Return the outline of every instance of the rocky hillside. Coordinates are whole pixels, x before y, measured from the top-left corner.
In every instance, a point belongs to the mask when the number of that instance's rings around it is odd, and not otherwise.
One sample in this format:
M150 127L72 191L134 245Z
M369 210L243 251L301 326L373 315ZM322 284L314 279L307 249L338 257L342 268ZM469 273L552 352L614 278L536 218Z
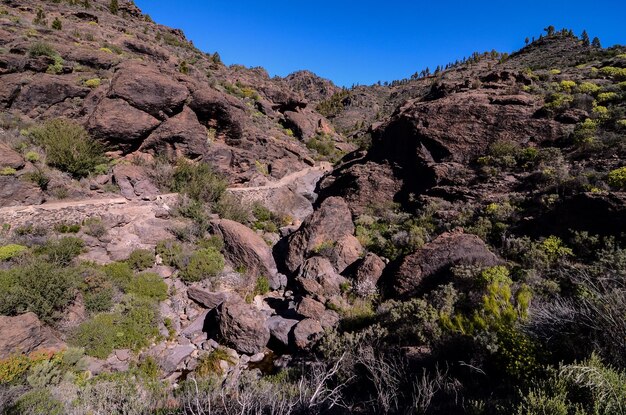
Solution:
M44 1L5 0L0 9L0 404L1 413L248 414L537 414L622 413L626 372L623 314L626 276L623 226L626 222L626 47L603 48L569 32L552 30L511 55L490 52L391 83L342 89L308 71L270 79L264 69L222 65L218 55L199 52L179 31L160 26L127 1Z

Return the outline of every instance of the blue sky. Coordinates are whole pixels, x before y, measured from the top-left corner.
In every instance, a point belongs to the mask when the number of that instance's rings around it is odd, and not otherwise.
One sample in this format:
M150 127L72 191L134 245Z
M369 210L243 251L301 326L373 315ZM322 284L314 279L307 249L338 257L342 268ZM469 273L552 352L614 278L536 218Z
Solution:
M314 1L282 0L251 1L247 0L135 0L136 4L158 23L182 29L198 48L207 52L218 51L225 63L265 67L271 75L284 76L299 69L308 69L343 86L404 78L428 66L432 68L469 55L475 51L496 50L508 53L523 46L525 37L538 36L547 25L572 28L578 36L585 28L591 37L598 36L604 46L626 43L626 0L596 1L527 0L523 1L402 1L398 0L376 1L318 0Z

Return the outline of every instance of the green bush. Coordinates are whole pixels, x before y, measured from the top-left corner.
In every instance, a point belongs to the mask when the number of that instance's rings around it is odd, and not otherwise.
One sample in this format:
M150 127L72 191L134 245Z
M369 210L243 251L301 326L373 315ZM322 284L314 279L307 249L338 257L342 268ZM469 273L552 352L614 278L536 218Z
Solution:
M181 279L186 282L194 282L217 276L223 269L225 264L224 258L220 252L213 248L206 248L194 252L189 258L187 265L181 271Z
M133 271L127 263L123 262L111 262L113 263L106 264L103 268L104 272L110 279L110 280L120 288L125 289L131 281L133 277Z
M12 176L16 174L17 172L17 170L11 167L5 167L1 169L0 170L0 176Z
M31 133L36 142L46 150L46 162L51 166L69 173L76 178L85 177L98 165L105 162L104 151L102 146L90 137L84 128L76 122L63 119L54 119L48 121L41 126L33 129Z
M57 240L50 240L44 245L36 249L36 253L47 255L49 261L62 266L67 265L76 257L82 253L84 249L84 243L81 238L67 236L69 237L64 237Z
M54 228L56 232L61 233L75 233L79 232L81 227L80 224L74 224L60 223L56 225L55 224Z
M98 314L91 319L81 324L74 332L70 338L70 342L75 345L84 348L87 355L105 359L114 349L127 348L137 351L149 345L151 340L158 335L158 314L152 300L136 298L124 306L123 310L119 312Z
M150 299L160 301L167 299L168 286L158 274L148 272L139 274L132 278L132 279L128 285L126 291L130 294L140 297L144 297Z
M156 252L161 258L164 264L169 266L173 266L178 268L182 268L184 255L183 254L183 246L179 242L172 240L165 240L157 243L156 248Z
M255 294L262 295L263 295L270 291L270 284L268 278L264 276L261 276L257 278L257 279L255 287Z
M212 204L216 203L222 196L226 190L227 184L207 163L193 163L181 158L177 163L173 176L172 190L181 193L185 194L192 199L205 203Z
M622 189L626 187L626 166L611 171L608 175L608 184L612 187L619 189Z
M101 79L99 78L92 78L84 81L84 84L86 87L94 89L99 87L101 84Z
M36 258L23 265L17 266L8 270L0 271L0 315L16 315L31 311L38 315L43 321L50 322L60 317L64 308L74 299L79 278L75 268L63 268L54 263L41 260L40 258Z
M86 234L94 237L99 238L105 235L107 231L106 227L100 218L96 217L91 217L83 221L83 229Z
M155 256L153 251L145 249L136 249L131 253L126 261L131 267L137 270L142 271L154 265L155 260Z
M4 414L9 415L63 415L65 411L62 403L53 397L53 396L49 389L45 388L34 389L20 396L14 404L7 408Z
M31 57L46 56L53 58L57 55L57 52L48 44L44 42L36 42L29 48L29 53Z
M62 30L62 24L61 20L57 17L55 17L55 19L53 21L52 26L51 24L52 29L58 30Z
M6 261L11 259L22 254L27 251L27 247L22 245L14 244L11 244L0 247L0 261Z
M81 285L81 290L83 293L83 300L86 310L92 313L102 312L110 310L113 305L113 297L114 293L112 281L104 271L92 268L88 268L85 276L85 273Z

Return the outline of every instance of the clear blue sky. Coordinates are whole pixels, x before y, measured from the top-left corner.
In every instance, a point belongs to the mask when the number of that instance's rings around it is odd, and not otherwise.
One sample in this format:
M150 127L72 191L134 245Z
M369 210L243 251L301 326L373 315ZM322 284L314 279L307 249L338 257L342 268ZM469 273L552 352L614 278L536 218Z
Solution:
M137 4L158 23L182 29L198 48L207 52L218 51L226 64L238 63L247 66L263 66L273 75L284 76L296 70L308 69L343 86L404 78L428 66L432 68L469 55L473 52L495 49L502 52L510 52L523 46L525 37L539 36L543 28L550 24L559 29L563 27L572 28L578 36L585 28L592 38L597 35L605 46L626 43L626 0L520 1L424 1L318 0L314 1L282 0L135 0Z

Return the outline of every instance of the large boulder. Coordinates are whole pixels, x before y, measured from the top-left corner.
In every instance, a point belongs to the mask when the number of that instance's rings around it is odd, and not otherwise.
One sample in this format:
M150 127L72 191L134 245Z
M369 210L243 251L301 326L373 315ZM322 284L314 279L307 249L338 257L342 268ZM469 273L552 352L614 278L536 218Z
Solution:
M298 349L307 350L316 344L322 337L324 330L320 322L314 319L308 318L298 323L293 330L294 341L295 345Z
M181 156L189 158L195 158L204 154L207 148L207 131L205 127L200 124L196 115L189 107L184 107L182 112L162 123L143 143L140 149L141 151L149 150L161 156L166 156L171 159L175 159Z
M345 278L337 273L330 261L326 258L319 256L313 256L305 261L300 268L296 281L297 285L302 292L307 294L328 297L341 294L341 285L347 282Z
M460 231L455 231L442 234L434 240L403 259L393 276L392 287L394 294L404 297L411 296L419 292L429 280L438 276L456 265L473 265L481 267L495 266L502 262L478 236L464 233Z
M24 160L20 154L15 151L8 145L4 143L0 142L0 169L7 168L17 169L21 169L25 164Z
M191 287L187 290L187 294L189 298L199 304L208 309L213 309L217 307L223 303L229 296L224 292L212 292L196 287Z
M60 340L51 328L44 325L37 317L34 313L30 312L14 317L0 316L0 358L3 359L15 354L27 354L38 351L44 351L57 352L67 347L65 343Z
M289 338L294 326L298 324L298 320L289 319L276 315L269 318L266 323L272 337L285 347L289 345Z
M0 207L19 205L36 205L44 202L44 195L41 189L35 184L22 178L11 175L0 175Z
M126 152L131 151L139 147L143 139L149 135L160 123L155 117L132 106L123 100L115 99L103 99L98 105L88 121L88 127L91 133L96 137Z
M365 296L375 293L378 282L382 275L386 265L384 261L380 257L373 253L368 253L361 260L356 263L352 272L351 275L354 281L354 289L357 294Z
M225 219L216 220L211 222L213 232L219 235L223 238L225 247L224 252L225 257L232 263L236 265L245 267L247 274L256 277L264 276L268 278L272 288L280 288L280 280L277 274L277 267L270 248L261 236L246 226L234 221Z
M266 324L266 318L264 314L254 307L238 299L227 300L218 307L219 329L221 335L223 339L240 353L253 354L262 352L270 338L270 331Z
M558 122L533 116L543 104L542 100L524 93L517 96L503 96L499 90L469 90L444 96L431 100L412 99L398 109L390 119L373 130L373 140L369 155L370 159L380 162L388 162L395 166L396 174L404 180L404 190L408 193L419 193L437 184L437 178L433 171L433 166L439 163L450 162L466 164L485 152L489 145L497 141L507 140L520 143L552 141L562 137L562 131Z
M196 113L200 121L209 127L216 130L218 138L223 138L229 144L236 144L242 139L245 122L245 108L240 101L224 93L208 88L198 90L193 93L191 101L189 105Z
M54 105L62 102L71 98L83 98L89 94L90 89L78 85L73 79L56 75L42 74L37 76L27 85L22 88L20 94L15 100L11 108L19 110L26 114L31 114L33 110L40 108L44 110Z
M179 112L188 96L189 92L185 86L174 79L161 73L157 70L140 63L130 61L121 65L114 76L109 93L109 98L120 98L128 102L134 107L150 114L155 117L161 118L165 115L171 115Z
M350 210L346 202L342 199L338 197L330 197L323 201L319 208L304 222L300 229L288 237L285 244L286 251L284 261L285 268L291 273L294 273L302 264L307 256L322 249L326 246L336 246L336 241L340 240L347 235L354 235L354 227Z

